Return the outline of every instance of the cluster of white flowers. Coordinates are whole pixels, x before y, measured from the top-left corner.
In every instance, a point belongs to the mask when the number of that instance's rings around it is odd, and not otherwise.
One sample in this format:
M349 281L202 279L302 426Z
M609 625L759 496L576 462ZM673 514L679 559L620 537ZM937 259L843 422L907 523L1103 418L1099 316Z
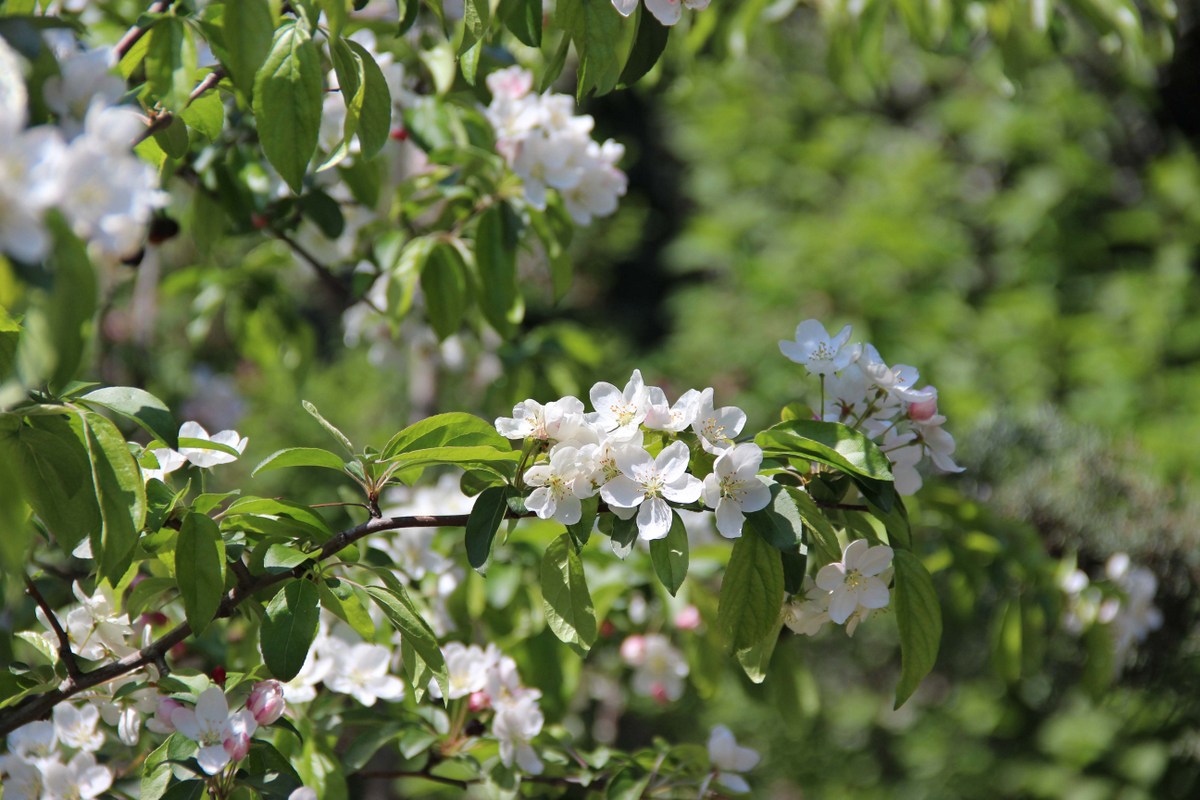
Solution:
M1065 596L1062 623L1066 630L1077 635L1096 624L1109 625L1113 635L1114 662L1118 669L1126 663L1136 643L1143 642L1151 632L1161 627L1163 620L1161 611L1153 602L1159 584L1153 572L1146 567L1134 564L1126 553L1120 552L1112 555L1105 564L1105 576L1119 592L1119 596L1107 595L1101 586L1094 584L1084 570L1074 569L1063 573L1058 583Z
M47 81L44 98L48 107L58 115L58 124L26 128L28 96L21 76L24 70L21 58L0 38L0 158L0 251L27 263L45 259L50 243L43 216L51 209L60 209L75 233L90 244L99 255L111 260L129 256L140 249L154 208L166 203L153 168L131 153L132 142L146 125L133 110L112 104L124 94L124 84L109 72L112 63L109 51L67 52L60 61L60 76Z
M689 666L682 653L672 645L669 639L660 633L629 635L621 644L620 653L623 660L635 670L632 685L633 690L640 695L651 697L661 704L675 701L682 697L685 685L683 680L689 675Z
M810 374L819 376L822 385L821 406L816 416L826 421L839 422L858 429L879 443L892 464L896 490L903 495L913 495L923 484L917 465L927 454L937 469L948 472L963 471L951 458L956 446L953 437L942 428L947 419L937 411L937 389L931 386L915 388L920 378L916 368L905 365L888 366L871 344L848 344L852 329L848 325L832 337L818 320L806 320L798 325L793 340L779 342L781 352L789 359L804 366Z
M541 731L545 720L539 706L541 691L522 685L515 661L490 643L486 649L475 645L468 646L451 641L442 648L447 667L449 688L448 701L466 698L470 709L477 712L492 709L491 732L499 743L501 761L510 768L515 764L528 774L539 775L545 767L530 743ZM440 691L434 681L430 683L430 693L440 697Z
M586 226L595 217L607 216L616 210L619 197L626 193L627 177L616 165L624 154L624 147L611 139L601 144L590 138L594 120L590 115L575 115L574 99L567 95L550 93L534 94L532 73L517 66L491 73L486 80L494 99L485 111L496 132L496 148L523 182L526 201L535 208L545 209L547 188L555 188L575 223Z
M306 703L315 699L318 684L331 692L351 696L360 704L370 707L380 700L393 701L403 698L405 691L404 683L393 673L398 654L391 648L381 644L366 642L345 624L324 615L317 636L299 673L284 686L284 694L288 703Z
M874 612L887 606L890 600L889 584L894 571L892 567L893 552L890 547L883 545L870 546L866 540L858 539L850 542L845 548L841 560L826 565L819 570L815 580L806 576L801 592L782 611L783 622L793 632L810 636L815 635L829 622L846 626L847 634L852 635L859 624Z
M746 414L735 406L715 408L712 389L686 391L673 405L660 388L646 385L636 369L623 390L603 381L590 390L591 413L578 398L567 396L544 405L529 399L516 406L512 418L497 418L494 426L509 439L536 439L550 446L547 457L524 472L523 481L535 489L526 500L526 507L540 517L571 525L581 520L581 500L598 494L618 517L627 520L636 514L639 537L647 541L666 537L672 524L672 503L685 506L702 500L717 511L718 530L728 538L740 537L745 513L763 509L771 499L768 487L757 475L763 451L753 443L734 444L746 421ZM712 472L703 480L689 473L690 451L679 435L689 431L703 449L717 457ZM644 446L646 431L677 438L654 455Z
M135 633L127 614L117 614L118 605L114 590L106 583L101 584L91 596L85 593L79 583L75 582L72 590L80 604L67 610L65 616L59 611L59 620L68 637L72 650L78 657L89 660L105 660L119 658L132 653L136 649L131 642ZM40 607L36 609L37 617L47 630L42 635L48 650L57 649L59 642L50 621Z
M661 23L666 26L672 26L679 22L682 17L682 9L685 7L692 10L699 11L706 9L712 0L669 0L645 0L646 9ZM638 5L638 0L612 0L614 6L620 14L627 17L631 15Z
M97 763L94 753L104 744L105 736L97 727L100 716L96 707L88 704L78 708L68 704L60 704L54 708L52 721L39 721L27 724L13 731L7 738L8 753L0 757L0 782L5 800L89 800L103 795L112 785L114 773L107 767ZM76 751L66 762L67 750Z
M259 726L269 725L280 717L285 709L283 687L279 682L271 680L255 684L244 708L231 712L226 693L219 686L210 686L199 695L194 706L188 706L168 697L160 697L155 717L147 726L156 732L166 734L176 732L198 744L197 761L206 774L213 775L244 758L249 752L252 737Z

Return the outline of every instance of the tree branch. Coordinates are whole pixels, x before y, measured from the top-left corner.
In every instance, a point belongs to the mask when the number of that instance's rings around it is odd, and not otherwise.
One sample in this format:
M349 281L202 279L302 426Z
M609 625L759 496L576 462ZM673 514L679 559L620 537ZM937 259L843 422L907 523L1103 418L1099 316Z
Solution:
M113 48L118 60L124 57L141 38L149 31L151 26L135 26L128 31ZM163 13L171 4L172 0L156 0L142 13L151 14Z
M55 690L23 700L0 715L0 737L25 724L45 717L59 703L79 693L152 664L163 664L168 651L191 635L192 631L186 622L177 626L145 648L86 673L81 673L76 665L75 674L71 674L71 664L64 658L70 676ZM465 527L469 514L375 518L338 533L323 545L317 556L317 561L324 561L355 542L373 534L399 529L433 527ZM259 592L284 581L301 577L311 566L311 561L284 572L258 576L250 584L234 587L222 600L215 615L217 619L230 617L244 601ZM43 601L39 601L51 620L56 620ZM59 626L60 643L67 641Z
M58 651L71 679L78 679L82 674L75 655L71 648L68 635L62 627L57 617L44 598L30 577L26 574L25 581L28 593L35 601L47 618L48 622L59 641Z

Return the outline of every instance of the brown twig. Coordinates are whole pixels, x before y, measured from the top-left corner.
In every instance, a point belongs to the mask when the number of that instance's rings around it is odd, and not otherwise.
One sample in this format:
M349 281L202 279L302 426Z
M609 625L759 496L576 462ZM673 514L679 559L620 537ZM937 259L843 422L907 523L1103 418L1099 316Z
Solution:
M133 146L137 145L159 131L167 128L174 120L174 114L168 110L153 115L150 124L133 140ZM218 67L208 74L193 90L184 106L186 108L203 94L216 86L225 75L224 70Z
M354 299L348 286L333 273L331 269L317 258L305 248L284 232L273 229L269 231L271 235L283 242L314 269L322 283L334 292L340 301L347 303ZM376 307L375 311L383 312Z
M114 47L114 51L118 59L123 58L142 37L149 31L152 26L135 26L125 33ZM157 0L151 3L144 13L155 14L164 12L171 4L172 0Z
M68 634L62 627L57 617L44 598L30 577L26 574L25 579L28 594L33 598L46 617L48 622L58 639L59 644L58 651L71 680L78 679L82 674L75 655L71 648Z
M828 509L870 512L870 508L866 505L861 504L839 503L830 503L814 500L814 504L821 508Z
M193 633L187 623L182 623L142 649L87 673L81 673L77 668L59 687L44 694L33 696L0 713L0 737L21 726L44 717L59 703L79 693L152 664L161 666L165 664L165 654ZM327 559L360 539L381 532L411 528L438 527L464 527L469 514L375 518L340 532L326 542L317 555L318 561ZM250 584L233 588L223 598L215 615L216 619L231 617L241 603L257 593L283 581L301 577L311 566L311 561L283 572L258 576ZM64 634L59 627L60 641L66 641ZM54 621L54 615L47 610L48 616ZM72 668L67 661L69 674Z

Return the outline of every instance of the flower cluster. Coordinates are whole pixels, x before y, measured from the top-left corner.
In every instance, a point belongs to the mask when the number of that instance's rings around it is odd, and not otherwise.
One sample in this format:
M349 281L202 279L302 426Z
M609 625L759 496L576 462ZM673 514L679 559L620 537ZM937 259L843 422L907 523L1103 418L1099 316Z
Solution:
M111 55L105 51L65 54L60 63L60 76L49 80L45 88L45 103L59 115L59 124L26 128L29 97L20 77L24 70L20 56L0 39L0 163L0 250L21 261L36 262L46 258L51 242L43 218L50 209L59 209L77 236L89 242L99 254L113 261L139 251L154 208L166 203L152 167L132 155L131 144L146 125L132 110L112 104L125 92L123 83L109 73Z
M714 407L713 389L687 391L672 405L661 388L646 385L636 369L623 390L606 382L597 383L590 391L591 413L578 398L568 396L544 405L529 399L514 407L514 417L496 419L495 428L509 439L535 439L550 448L545 459L526 470L522 479L533 489L525 506L540 517L571 525L581 520L581 500L598 495L623 521L636 517L640 539L649 541L666 537L672 524L672 505L688 505L702 501L717 510L718 530L729 539L740 536L745 513L763 509L771 499L768 488L757 476L763 453L755 443L734 444L745 423L746 413L735 407ZM713 471L702 480L688 472L691 456L684 434L716 458ZM675 440L653 452L647 448L647 435Z
M322 685L329 691L350 696L362 705L370 707L380 700L393 701L403 698L405 691L404 684L393 672L393 664L396 660L393 650L385 645L363 641L356 633L343 623L333 622L327 617L322 619L320 629L300 672L284 686L285 698L292 703L306 703L315 699L318 685Z
M850 542L844 549L842 559L824 566L818 571L815 581L807 577L797 598L783 608L783 623L794 632L811 636L819 632L827 621L846 626L847 633L852 636L858 624L874 612L887 606L890 600L889 584L893 573L892 564L893 552L890 547L883 545L870 546L866 540L859 539Z
M963 471L951 458L956 446L953 437L942 428L947 419L938 413L936 388L929 386L916 388L920 376L915 368L907 365L887 365L872 345L849 344L851 329L848 325L832 337L818 320L806 320L797 326L793 340L779 342L781 352L792 361L802 365L821 380L821 403L817 418L857 428L879 443L892 464L896 490L903 495L912 495L922 486L922 478L916 467L926 455L940 471L951 472Z
M1094 584L1086 573L1078 568L1064 573L1058 582L1065 596L1062 622L1066 630L1077 635L1096 624L1109 625L1113 635L1114 663L1118 669L1126 663L1136 643L1143 642L1151 632L1161 627L1163 620L1161 611L1153 602L1159 584L1153 572L1146 567L1134 564L1126 553L1120 552L1112 555L1105 564L1105 576L1118 593L1107 596L1101 586Z
M485 111L496 132L496 148L523 182L526 202L539 209L545 209L547 188L557 191L570 215L578 225L587 225L596 217L608 216L616 210L618 198L626 193L627 177L615 166L624 154L624 147L611 139L600 145L590 137L594 122L592 116L575 114L574 101L568 95L532 92L533 74L518 66L491 73L486 80L494 99Z
M499 742L501 761L510 768L514 763L527 773L534 775L541 774L544 765L530 744L541 731L544 721L539 702L542 692L522 685L515 661L491 644L485 649L475 645L468 646L451 641L442 648L447 668L449 689L447 701L466 699L470 710L480 712L488 709L492 710L491 733ZM436 684L431 682L429 691L436 696L440 693Z
M98 764L94 754L104 744L105 736L97 728L100 712L92 705L77 707L65 704L55 707L51 721L39 721L27 724L10 733L7 739L8 754L0 756L0 780L5 800L88 800L101 796L111 787L114 775L108 767ZM66 761L67 751L76 751Z
M683 695L684 680L689 673L689 666L682 653L674 647L666 636L659 634L636 634L628 637L621 644L620 653L623 660L635 670L631 687L640 695L651 697L661 704L676 701Z
M283 687L276 680L259 682L253 688L244 708L231 712L226 694L220 687L211 686L200 693L194 706L188 706L168 697L161 697L155 717L147 726L159 733L177 732L198 745L197 761L206 774L215 775L245 757L249 751L252 737L259 726L269 725L279 719L285 709Z

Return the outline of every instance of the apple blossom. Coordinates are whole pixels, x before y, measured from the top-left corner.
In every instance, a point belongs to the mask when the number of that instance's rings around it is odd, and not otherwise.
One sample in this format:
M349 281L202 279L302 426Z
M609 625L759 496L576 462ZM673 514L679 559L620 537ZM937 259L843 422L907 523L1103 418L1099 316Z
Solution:
M196 759L206 774L214 775L222 770L231 761L244 756L244 750L257 725L251 712L244 709L231 715L225 693L218 687L212 686L201 693L194 708L184 707L174 709L171 714L171 721L177 732L200 745Z
M246 707L251 713L256 723L261 726L269 725L281 717L286 707L286 703L282 684L276 680L267 680L255 684L247 701Z
M690 673L687 661L665 636L658 634L647 634L643 636L629 637L621 648L621 654L626 663L634 667L635 672L632 684L634 691L645 696L653 697L661 702L674 701L682 697L684 686L683 680Z
M360 704L371 707L379 700L393 701L404 697L404 685L401 680L388 672L392 654L386 646L367 643L360 643L340 648L335 652L335 663L323 680L331 691L352 695Z
M36 721L20 727L10 733L6 740L9 751L24 759L45 759L51 757L57 749L58 743L58 729L55 723L48 721Z
M842 561L825 565L817 574L816 583L820 589L830 592L829 609L830 619L837 624L843 624L860 606L867 609L878 609L887 605L890 598L888 587L879 576L890 567L893 552L890 547L883 545L870 546L865 539L856 539L844 549Z
M739 746L731 731L725 725L718 725L713 728L707 744L708 753L713 769L716 782L732 792L745 793L750 791L750 787L740 774L754 768L759 763L761 755L753 749Z
M763 456L762 448L752 443L744 443L726 450L715 460L713 472L704 478L703 493L705 505L715 509L717 529L725 538L737 538L741 536L745 513L760 510L770 504L771 496L768 486L757 475Z
M646 9L663 25L669 27L678 23L682 17L682 8L700 11L706 9L712 0L645 0ZM638 0L612 0L614 6L622 16L630 16L637 7Z
M635 435L650 409L650 393L644 382L639 369L635 369L623 391L608 382L599 382L592 387L589 396L598 417L599 422L610 437L617 440L628 440Z
M224 430L210 436L200 424L194 421L187 421L180 426L179 437L212 442L230 447L239 454L243 453L248 443L248 437L240 437L235 430ZM179 453L196 466L207 469L220 464L233 463L239 456L220 450L189 446L180 446Z
M619 463L622 472L602 487L601 496L611 507L629 509L638 507L637 521L640 539L649 540L665 538L671 526L672 512L667 502L690 503L699 499L703 489L701 481L686 472L690 455L685 443L677 441L665 447L656 458L644 450L622 453Z
M3 787L3 797L7 800L40 800L43 796L43 775L38 765L19 756L12 754L0 756L0 783Z
M500 748L500 759L505 766L512 767L514 762L524 771L532 775L539 775L545 767L529 743L540 733L544 722L544 717L535 699L528 696L498 708L492 722L492 732L499 742Z
M88 800L99 797L111 787L113 780L112 772L106 767L97 764L93 755L89 752L79 752L65 765L57 761L51 761L42 768L44 784L44 800Z
M550 451L548 462L529 467L524 476L525 483L536 488L526 499L526 507L542 519L554 519L568 526L579 521L582 513L580 500L593 494L590 482L580 469L578 448L559 443Z
M715 455L732 445L734 437L740 434L746 421L746 414L740 409L733 406L722 407L718 409L713 406L714 392L711 387L703 390L700 395L698 412L692 428L700 438L701 445L704 450Z
M860 352L860 346L846 346L851 333L851 328L848 324L835 336L831 337L819 321L810 319L802 322L796 328L794 340L778 342L780 349L784 356L806 368L810 374L824 376L841 370L857 359Z

